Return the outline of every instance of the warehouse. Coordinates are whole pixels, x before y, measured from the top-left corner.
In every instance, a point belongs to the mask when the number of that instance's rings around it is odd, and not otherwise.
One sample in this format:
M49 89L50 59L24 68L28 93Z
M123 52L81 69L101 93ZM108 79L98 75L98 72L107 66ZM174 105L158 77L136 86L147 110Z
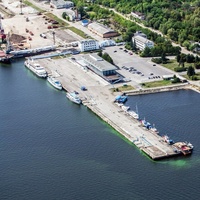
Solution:
M89 54L91 55L86 55L82 56L82 60L83 60L88 68L103 78L109 82L114 83L114 82L118 82L123 79L122 78L118 73L117 75L116 69L117 71L117 67L109 63L102 58L100 57L96 54Z
M88 29L92 32L98 35L103 38L109 38L114 37L120 35L117 32L105 26L104 26L101 24L94 22L92 24L91 22L88 26Z

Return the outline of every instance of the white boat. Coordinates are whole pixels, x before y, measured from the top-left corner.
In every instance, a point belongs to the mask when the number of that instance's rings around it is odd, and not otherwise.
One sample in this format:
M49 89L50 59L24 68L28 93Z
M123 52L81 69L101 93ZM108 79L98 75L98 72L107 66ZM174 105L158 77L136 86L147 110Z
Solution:
M139 116L135 111L131 110L127 112L129 115L135 119L139 119Z
M26 60L28 61L25 61L24 65L29 69L35 74L39 77L44 78L48 77L47 76L47 73L45 69L43 68L45 67L39 66L41 65L30 60Z
M122 105L124 106L121 107L123 111L127 112L130 108L129 106Z
M67 98L73 102L77 104L81 104L82 101L81 100L78 95L74 92L67 92L66 95Z
M154 124L153 123L153 127L150 128L150 131L154 133L159 134L159 132L157 128L156 128Z
M52 76L48 76L47 79L48 82L57 89L60 90L62 90L62 84L56 79Z

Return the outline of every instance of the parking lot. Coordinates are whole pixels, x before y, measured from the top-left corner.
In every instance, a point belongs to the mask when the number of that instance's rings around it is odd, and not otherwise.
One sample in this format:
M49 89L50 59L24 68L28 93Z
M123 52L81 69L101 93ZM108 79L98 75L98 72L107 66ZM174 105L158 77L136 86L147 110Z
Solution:
M121 74L129 80L133 82L134 85L141 84L139 83L150 81L161 80L163 75L169 75L173 73L172 71L165 68L152 62L150 58L144 58L140 57L132 52L127 50L125 50L124 46L114 46L110 47L106 47L102 52L106 52L110 55L114 62L119 68L119 73Z

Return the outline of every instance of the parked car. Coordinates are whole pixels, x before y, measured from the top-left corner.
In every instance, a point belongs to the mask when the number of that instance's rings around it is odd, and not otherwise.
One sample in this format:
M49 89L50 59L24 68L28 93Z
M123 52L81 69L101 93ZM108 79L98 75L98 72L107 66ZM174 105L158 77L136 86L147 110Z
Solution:
M46 35L43 33L41 34L40 35L40 36L46 39Z

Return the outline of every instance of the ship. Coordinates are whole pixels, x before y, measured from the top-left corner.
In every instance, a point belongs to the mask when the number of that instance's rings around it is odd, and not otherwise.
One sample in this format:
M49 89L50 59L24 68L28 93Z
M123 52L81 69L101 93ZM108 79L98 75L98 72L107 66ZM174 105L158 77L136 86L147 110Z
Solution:
M67 92L66 95L67 98L73 102L77 104L81 104L82 102L78 95L77 96L76 92Z
M48 82L54 87L59 90L62 90L62 84L56 79L52 76L48 76L47 79Z
M43 69L45 68L39 65L41 64L35 63L35 62L28 59L28 60L25 61L24 65L29 69L35 74L39 77L41 78L45 78L47 77L47 73L45 69Z

